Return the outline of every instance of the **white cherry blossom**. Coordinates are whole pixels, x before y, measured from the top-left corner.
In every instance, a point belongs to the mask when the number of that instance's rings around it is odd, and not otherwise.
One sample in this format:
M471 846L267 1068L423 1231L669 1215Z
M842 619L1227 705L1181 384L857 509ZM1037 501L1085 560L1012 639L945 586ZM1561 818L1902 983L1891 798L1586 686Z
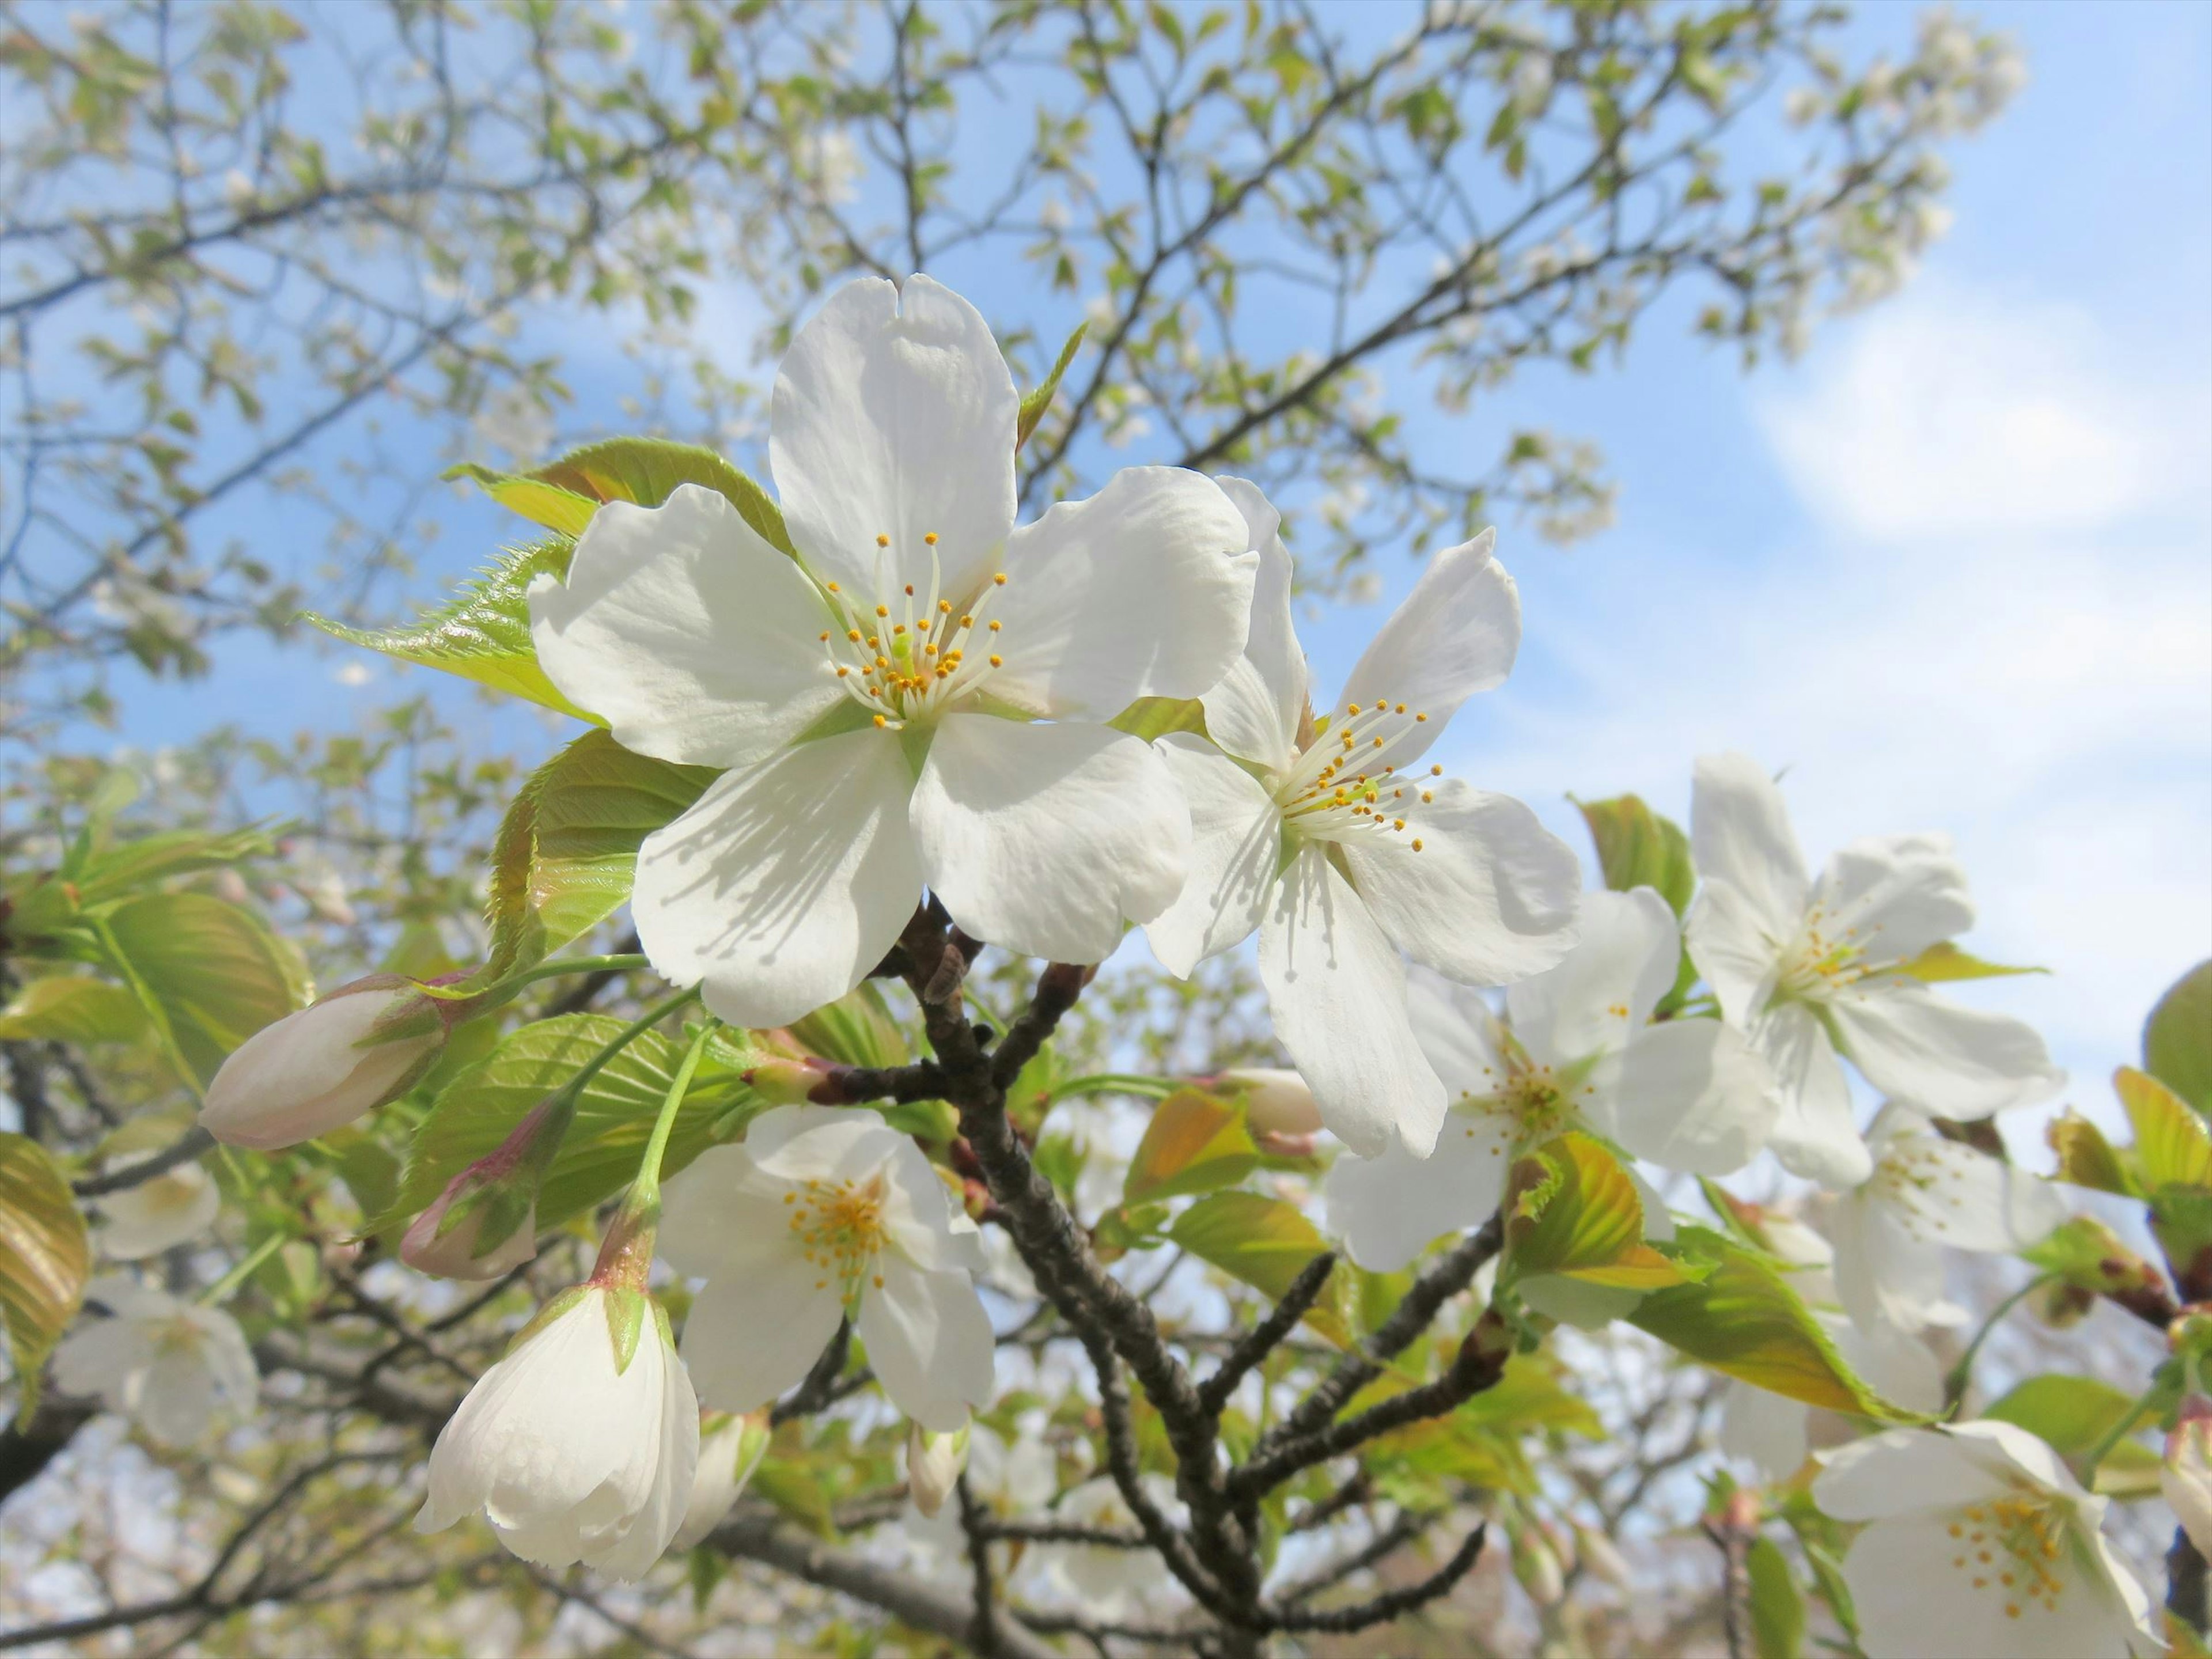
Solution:
M82 1322L63 1340L53 1357L54 1380L64 1392L98 1397L107 1408L131 1418L150 1439L172 1448L191 1445L204 1437L220 1413L244 1418L258 1401L258 1374L251 1352L235 1320L220 1309L187 1303L122 1276L106 1276L93 1279L84 1291L87 1303L107 1310L107 1316Z
M198 1163L186 1163L129 1187L101 1196L97 1201L102 1221L97 1237L101 1253L116 1261L134 1261L153 1256L204 1234L213 1225L220 1209L220 1193L212 1177ZM155 1154L149 1152L107 1161L103 1172L112 1174L144 1162Z
M500 1360L483 1373L440 1433L428 1462L428 1497L414 1523L418 1532L439 1532L480 1509L503 1547L525 1559L556 1569L579 1562L624 1580L641 1577L672 1543L691 1497L700 1443L699 1410L694 1391L668 1338L665 1317L641 1293L593 1284L575 1288L550 1305ZM626 1363L617 1351L615 1328L634 1319L635 1337Z
M720 1525L735 1505L769 1448L772 1436L767 1412L744 1413L708 1413L702 1420L699 1451L692 1487L681 1522L670 1547L679 1552L695 1547Z
M706 1280L688 1316L682 1351L703 1398L718 1407L741 1412L765 1404L801 1380L848 1315L890 1400L926 1429L949 1434L991 1399L994 1367L994 1337L970 1276L984 1264L975 1227L951 1205L949 1189L913 1141L867 1109L785 1105L754 1119L742 1144L710 1150L668 1186L660 1237L662 1254L680 1270Z
M1437 1235L1483 1223L1497 1208L1512 1160L1565 1132L1584 1130L1667 1168L1715 1176L1739 1170L1759 1152L1775 1115L1770 1074L1739 1034L1714 1019L1650 1020L1675 977L1680 944L1674 915L1656 892L1644 887L1626 894L1601 891L1583 895L1578 944L1556 967L1507 988L1503 1022L1481 993L1417 969L1409 984L1410 1020L1425 1054L1454 1099L1434 1152L1425 1161L1396 1146L1375 1158L1340 1157L1326 1180L1328 1215L1357 1262L1377 1272L1401 1267ZM1646 1194L1646 1215L1663 1218L1663 1206Z
M1700 758L1694 775L1692 842L1701 887L1686 922L1690 951L1729 1022L1744 1030L1775 1067L1783 1109L1773 1146L1787 1169L1833 1188L1851 1187L1867 1179L1873 1162L1858 1133L1840 1054L1887 1096L1936 1115L1969 1120L2047 1097L2062 1082L2039 1035L2020 1021L1950 1002L1898 968L1972 924L1964 873L1940 834L1856 840L1833 855L1816 884L1808 875L1778 787L1753 761L1733 754Z
M2050 1446L2014 1425L1984 1420L1940 1430L1893 1430L1821 1455L1825 1468L1811 1488L1817 1506L1838 1521L1869 1522L1850 1545L1842 1568L1857 1608L1862 1646L1870 1659L1952 1659L1960 1655L2005 1655L2009 1659L2071 1659L2164 1650L2148 1624L2148 1603L2140 1585L2100 1531L2109 1500L2085 1492Z
M2036 1243L2068 1218L2068 1207L2054 1188L2037 1177L1963 1144L1943 1139L1922 1115L1893 1102L1879 1114L1868 1136L1873 1171L1861 1185L1838 1197L1830 1218L1836 1285L1843 1305L1861 1325L1886 1324L1903 1332L1964 1322L1968 1313L1946 1298L1944 1248L1984 1253L2008 1253Z
M905 283L856 281L833 295L787 350L774 387L769 459L796 560L772 548L720 494L687 484L655 508L607 504L580 537L565 584L543 577L530 593L538 659L567 697L600 716L629 750L725 771L690 809L642 843L632 900L636 929L658 971L681 985L704 981L707 1006L739 1025L780 1025L848 992L891 947L926 885L969 934L1024 954L1090 963L1113 951L1127 921L1157 917L1182 887L1189 840L1188 809L1151 747L1105 725L1136 698L1197 696L1226 672L1246 635L1254 566L1239 514L1213 482L1190 471L1152 466L1120 471L1096 495L1016 528L1014 451L1018 398L987 323L963 299L920 275Z
M1578 869L1574 854L1516 800L1474 790L1422 761L1467 697L1501 684L1511 667L1521 633L1517 589L1492 556L1492 532L1439 553L1352 671L1340 701L1318 719L1309 709L1307 668L1291 621L1291 564L1274 510L1249 482L1221 482L1243 515L1260 568L1245 653L1203 700L1209 739L1175 733L1157 744L1189 797L1194 836L1190 880L1176 903L1146 928L1155 955L1178 976L1258 932L1260 964L1279 1037L1312 1091L1330 1130L1361 1155L1378 1156L1394 1141L1419 1158L1434 1146L1448 1102L1444 1085L1420 1049L1405 1008L1403 954L1460 983L1499 984L1551 968L1572 945Z

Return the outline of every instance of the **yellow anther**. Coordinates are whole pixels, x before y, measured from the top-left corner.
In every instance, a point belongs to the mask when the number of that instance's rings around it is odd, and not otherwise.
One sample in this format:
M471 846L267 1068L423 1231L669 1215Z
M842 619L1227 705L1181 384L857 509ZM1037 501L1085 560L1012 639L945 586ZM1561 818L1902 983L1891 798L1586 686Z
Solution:
M848 629L846 635L849 642L860 642L863 637L861 632L856 629Z
M890 539L887 534L879 533L876 538L877 545L880 548L889 547Z
M1348 703L1346 707L1348 715L1357 715L1360 711L1360 706L1356 703Z
M879 604L876 608L875 614L880 618L887 618L890 613L887 606Z
M1428 717L1425 713L1418 713L1414 717L1417 722L1425 722Z
M1422 850L1423 843L1419 838L1416 838L1411 842L1412 849L1416 852Z
M882 728L887 726L887 720L884 715L878 714L873 716L873 723L876 727Z
M938 604L938 611L943 614L948 614L951 611L952 607L949 600L940 599Z
M1395 830L1403 831L1407 826L1406 820L1401 818L1393 819L1393 826Z
M904 623L894 625L892 631L894 636L903 635L907 630Z
M939 538L937 532L932 532L925 534L925 542L927 545L933 546L938 544Z
M1395 705L1395 712L1401 714L1407 712L1407 706L1401 702Z
M833 580L827 583L828 592L837 592L841 591L839 584Z
M994 653L988 657L988 662L992 667L996 668L1003 665L1003 658Z
M994 633L1000 631L1003 625L999 620L992 620L988 625L988 630Z
M1443 769L1441 764L1436 764L1431 766L1431 775L1439 776L1443 775Z
M838 666L836 671L836 677L842 679L849 676L850 671L847 666Z
M963 613L960 618L959 626L963 628L972 628L974 620L971 613Z
M912 597L915 592L912 584L905 585L903 591L907 596Z
M831 637L830 630L823 630L819 636L820 642L827 642Z
M995 573L993 578L994 585L1003 586L1007 582L1007 576L1004 572Z

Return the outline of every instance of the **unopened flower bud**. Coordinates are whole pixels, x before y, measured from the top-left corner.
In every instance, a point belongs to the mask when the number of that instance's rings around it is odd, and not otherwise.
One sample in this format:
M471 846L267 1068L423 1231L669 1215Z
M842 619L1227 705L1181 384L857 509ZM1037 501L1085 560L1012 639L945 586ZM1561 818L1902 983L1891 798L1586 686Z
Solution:
M1513 1571L1524 1589L1536 1604L1546 1607L1555 1605L1565 1596L1564 1577L1557 1554L1534 1528L1522 1528L1513 1540L1511 1555Z
M2193 1392L2183 1401L2176 1424L2168 1435L2160 1478L2163 1494L2185 1533L2201 1553L2212 1554L2212 1401Z
M1310 1088L1297 1071L1277 1068L1241 1068L1223 1072L1214 1081L1217 1086L1240 1091L1245 1103L1247 1127L1262 1149L1279 1156L1303 1156L1311 1152L1323 1122Z
M1602 1582L1625 1593L1634 1589L1634 1574L1616 1544L1601 1531L1578 1526L1576 1530L1582 1561L1588 1571Z
M535 1201L540 1181L558 1147L572 1113L556 1110L550 1098L527 1113L499 1147L455 1175L431 1206L410 1225L401 1242L401 1258L415 1269L437 1278L489 1281L535 1256Z
M966 1424L952 1433L933 1433L916 1423L910 1423L905 1453L909 1497L924 1517L935 1517L966 1466L971 1428Z
M734 1506L769 1445L772 1435L767 1407L746 1413L708 1413L702 1419L698 1463L684 1516L671 1547L684 1551L696 1547L714 1530Z
M354 982L258 1031L225 1060L208 1090L198 1121L217 1140L262 1152L286 1147L320 1136L385 1103L406 1090L428 1069L446 1041L450 1015L445 1004L422 993L418 982L397 975L379 975Z
M743 1079L758 1096L771 1105L815 1103L840 1104L844 1097L833 1087L824 1089L837 1073L848 1069L836 1062L814 1055L793 1056L775 1055L744 1072Z

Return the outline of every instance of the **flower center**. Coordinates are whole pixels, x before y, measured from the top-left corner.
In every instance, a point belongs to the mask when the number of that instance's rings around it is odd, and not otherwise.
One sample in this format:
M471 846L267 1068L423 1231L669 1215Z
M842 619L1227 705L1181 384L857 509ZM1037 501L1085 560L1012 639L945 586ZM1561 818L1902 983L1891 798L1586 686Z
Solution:
M1808 913L1803 931L1788 952L1776 985L1775 1000L1826 1000L1876 970L1866 961L1856 927L1846 927L1833 934L1823 928L1824 908L1817 904Z
M2070 1507L2035 1489L2017 1486L2010 1495L1964 1508L1946 1528L1955 1547L1949 1565L1978 1591L1995 1587L2005 1593L2005 1613L2009 1619L2020 1619L2027 1607L2039 1604L2045 1612L2056 1612L2065 1586L2057 1568L2068 1544Z
M1462 1093L1454 1109L1462 1121L1462 1131L1468 1138L1488 1138L1494 1155L1511 1158L1583 1127L1577 1097L1593 1093L1595 1085L1583 1081L1588 1068L1581 1064L1562 1069L1532 1062L1509 1037L1504 1074L1487 1094ZM1485 1067L1486 1077L1497 1077L1492 1068Z
M823 1273L814 1288L825 1289L835 1279L848 1299L857 1293L862 1279L870 1277L879 1289L884 1280L872 1270L889 1237L884 1219L885 1176L879 1171L864 1182L811 1179L785 1196L785 1203L793 1206L789 1224L805 1261Z
M1342 841L1404 835L1412 810L1433 799L1432 790L1399 777L1388 756L1402 747L1429 715L1409 709L1407 704L1387 699L1367 705L1347 703L1340 720L1327 720L1276 790L1274 798L1286 824L1320 839ZM1424 844L1417 835L1408 843L1418 853ZM1430 778L1442 775L1442 766L1431 766Z
M871 713L876 727L894 730L933 717L972 692L1003 662L1000 648L1001 623L985 616L993 598L1009 579L999 572L963 606L939 595L940 569L935 532L924 537L930 549L931 574L927 594L919 596L914 584L879 584L879 599L872 607L852 599L835 581L825 583L825 595L839 625L820 635L826 655L847 695ZM888 548L889 537L878 536L878 549Z
M1947 1201L1937 1198L1947 1180L1941 1146L1917 1138L1894 1144L1881 1157L1870 1180L1874 1193L1914 1240L1942 1243L1951 1223L1941 1215L1931 1213L1930 1206L1942 1201L1954 1209L1964 1208L1964 1199L1954 1192Z

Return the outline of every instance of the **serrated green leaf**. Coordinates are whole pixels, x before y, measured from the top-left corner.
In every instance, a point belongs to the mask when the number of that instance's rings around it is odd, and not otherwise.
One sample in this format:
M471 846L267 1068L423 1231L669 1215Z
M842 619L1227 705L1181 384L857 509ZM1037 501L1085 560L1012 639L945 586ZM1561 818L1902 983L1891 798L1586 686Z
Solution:
M1802 1598L1785 1555L1773 1540L1761 1534L1752 1539L1745 1555L1754 1650L1759 1659L1803 1659L1807 1620Z
M2074 1185L2131 1197L2141 1197L2141 1188L2120 1155L2093 1122L2070 1111L2046 1125L2045 1136L2057 1158L2056 1178Z
M1128 1167L1122 1190L1125 1206L1211 1191L1241 1181L1258 1165L1258 1152L1246 1127L1243 1103L1188 1087L1171 1095L1157 1107Z
M2107 1383L2086 1376L2051 1373L2026 1379L1980 1413L1984 1418L2013 1424L2039 1437L2079 1469L2082 1460L2136 1407L2135 1397ZM2097 1491L2121 1498L2148 1496L2159 1491L2157 1452L2135 1437L2124 1437L2106 1455L2098 1469Z
M752 479L721 456L703 447L653 438L614 438L582 447L528 475L531 479L562 489L598 504L617 500L649 507L659 506L680 486L690 483L714 491L731 501L746 524L778 550L791 556L794 551L780 507Z
M456 1173L500 1145L526 1113L566 1081L623 1029L624 1022L608 1015L565 1015L521 1027L504 1038L489 1056L453 1078L415 1133L396 1205L366 1230L375 1232L428 1206ZM634 1177L657 1112L672 1085L684 1046L655 1030L641 1035L611 1060L580 1093L575 1117L540 1190L537 1220L548 1229L617 1194ZM665 1176L676 1174L716 1140L733 1136L760 1107L739 1075L756 1058L719 1035L710 1042L678 1114L663 1166Z
M441 475L446 480L466 478L477 483L494 501L531 522L572 540L587 526L599 503L593 498L530 476L504 473L474 463L461 463Z
M85 1223L63 1174L43 1147L22 1135L0 1132L0 1318L3 1318L20 1393L18 1422L27 1422L38 1407L46 1359L80 1308L90 1267L90 1253Z
M446 605L424 613L411 624L391 630L362 630L310 612L302 618L331 635L402 660L439 670L580 719L594 718L567 700L538 665L532 644L526 594L531 583L542 574L565 578L574 540L562 538L507 551L500 562L467 585Z
M256 915L210 895L178 892L149 894L122 904L106 920L105 936L128 969L120 976L143 985L173 1036L178 1049L203 1082L210 1079L225 1058L253 1033L305 1005L310 990L304 964L294 949L270 931Z
M1885 1400L1853 1371L1775 1262L1711 1229L1684 1224L1666 1252L1681 1267L1703 1275L1652 1292L1627 1316L1630 1322L1711 1369L1808 1404L1893 1424L1919 1424L1928 1419Z
M22 1041L57 1041L79 1045L130 1041L147 1032L147 1017L131 994L125 988L85 975L59 975L35 980L26 985L0 1015L0 1039Z
M850 993L790 1025L791 1035L812 1053L847 1065L880 1068L904 1065L911 1057L905 1037L879 989L874 983L865 982Z
M2203 1187L2212 1183L2212 1133L2208 1133L2205 1122L2179 1096L2157 1079L2127 1066L2116 1070L2112 1084L2135 1131L2135 1158L2143 1183L2153 1190L2169 1186Z
M1247 1192L1216 1192L1185 1210L1169 1227L1167 1235L1176 1244L1279 1301L1306 1265L1328 1247L1319 1231L1297 1208L1279 1199ZM1305 1322L1340 1346L1351 1346L1353 1334L1338 1297L1325 1294L1305 1316ZM1346 1283L1341 1274L1332 1276L1337 1287Z
M1696 880L1687 837L1677 824L1652 811L1639 797L1631 794L1594 802L1575 801L1590 830L1608 889L1623 892L1644 884L1656 889L1679 916L1683 913L1692 896Z
M1506 1254L1500 1279L1510 1285L1547 1275L1565 1276L1591 1285L1638 1291L1680 1282L1681 1275L1670 1261L1644 1243L1644 1218L1641 1197L1626 1171L1605 1148L1586 1135L1570 1133L1517 1159L1510 1172L1504 1206Z
M1048 409L1065 372L1071 364L1087 331L1088 323L1079 325L1067 338L1046 380L1021 398L1018 421L1016 448L1019 449L1028 440Z
M1984 979L1993 977L2047 974L2049 970L2041 967L2003 965L1990 963L1974 957L1946 940L1930 945L1911 960L1895 965L1893 970L1928 983Z
M2201 1114L2212 1115L2212 960L2196 966L2165 994L2147 1020L2143 1037L2144 1070L2160 1080Z
M592 731L577 738L534 772L511 804L495 840L489 906L493 946L489 973L498 974L538 958L586 932L629 897L638 848L643 839L694 805L716 775L710 769L654 760L625 750L604 731Z

